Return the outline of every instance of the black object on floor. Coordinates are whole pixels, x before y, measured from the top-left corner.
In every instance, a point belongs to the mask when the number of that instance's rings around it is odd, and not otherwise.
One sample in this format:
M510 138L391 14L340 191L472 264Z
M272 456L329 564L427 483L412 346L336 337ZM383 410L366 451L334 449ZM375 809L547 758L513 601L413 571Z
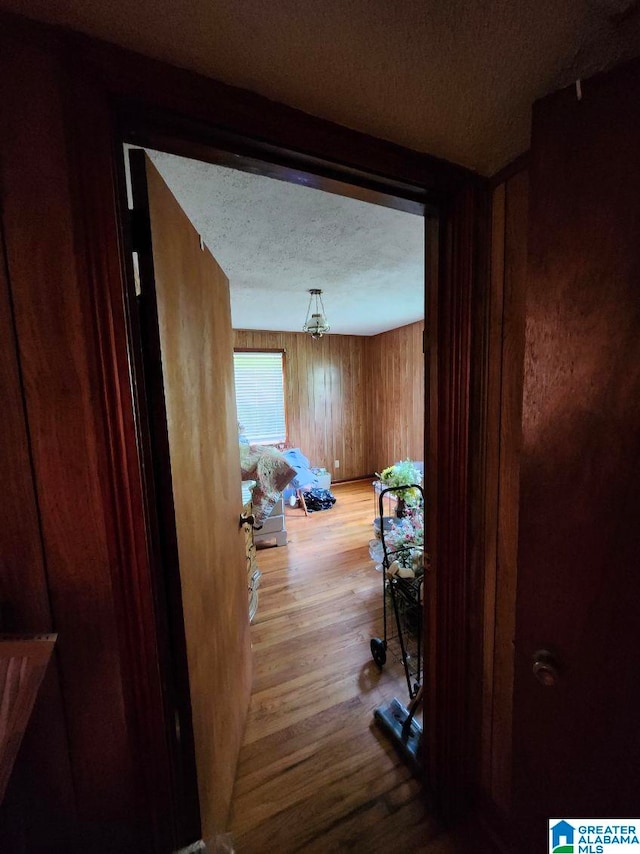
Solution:
M304 499L308 512L318 511L331 509L336 502L336 498L332 495L330 491L322 488L312 488L311 490L303 492Z

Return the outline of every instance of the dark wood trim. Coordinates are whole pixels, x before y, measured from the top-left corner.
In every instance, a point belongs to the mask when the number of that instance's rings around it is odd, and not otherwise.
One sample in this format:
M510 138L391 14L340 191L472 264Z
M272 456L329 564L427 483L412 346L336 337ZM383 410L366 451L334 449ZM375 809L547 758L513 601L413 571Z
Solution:
M506 182L517 174L524 170L528 170L530 161L530 151L526 151L517 157L490 178L488 180L489 188L493 190L501 184Z
M474 802L481 787L484 659L484 632L487 517L494 506L497 496L490 490L495 478L494 461L490 454L489 439L494 401L491 396L491 372L494 356L491 346L491 226L492 198L488 183L477 192L475 199L473 261L474 276L471 293L471 339L468 455L469 498L468 517L469 559L464 607L467 617L467 682L466 686L468 763L467 780L469 804Z
M423 339L425 366L425 410L424 439L426 524L425 539L429 560L424 584L426 605L424 615L424 683L427 689L424 704L425 719L434 722L434 726L425 726L425 755L426 781L435 803L438 784L438 764L437 755L439 739L438 693L435 688L438 677L438 652L437 617L439 605L436 569L439 556L439 469L438 465L439 395L438 375L440 354L439 333L439 308L441 272L440 261L441 251L441 217L432 216L425 219L425 257L427 261L425 287L425 325ZM428 246L436 247L436 251L426 252Z
M127 711L137 778L137 812L142 818L146 838L154 840L154 852L178 846L180 838L175 822L173 769L168 745L173 715L159 662L167 660L166 638L157 630L163 619L157 582L148 556L152 545L147 536L146 521L149 517L143 486L148 470L144 453L131 440L141 416L138 388L131 397L128 344L128 330L134 321L122 273L124 259L120 249L126 242L116 214L117 158L121 154L107 100L92 80L82 73L72 56L62 62L68 144L75 165L72 186L75 207L77 263L92 299L95 337L100 358L101 396L98 414L105 428L108 475L102 478L111 556L111 568Z
M484 519L479 519L478 549L484 548L485 591L483 640L484 654L483 679L482 788L485 798L493 799L495 807L507 812L511 796L511 767L513 664L513 640L517 568L518 488L524 348L528 181L528 170L523 168L491 192L491 264L487 304L486 393L479 403L485 413L484 468L483 484L484 492Z
M472 383L481 377L482 369L477 363L477 349L483 345L473 338L482 322L474 322L474 313L484 297L484 259L481 254L487 193L486 184L479 182L463 189L443 208L440 245L440 272L437 299L437 316L430 318L430 346L437 349L437 368L431 365L430 376L437 389L437 413L435 423L435 461L431 450L429 478L435 469L437 476L435 504L437 541L433 543L429 595L435 599L435 622L429 633L432 648L429 666L430 714L434 723L428 747L430 787L439 813L447 822L456 822L473 804L478 770L480 723L481 636L478 625L481 613L482 565L473 559L474 528L481 495L481 476L475 473L478 440L474 440L475 405L471 395Z
M275 145L226 131L219 127L214 130L207 126L175 116L159 113L152 117L150 113L141 124L138 104L123 103L121 109L121 123L123 140L132 144L280 180L419 215L423 213L430 196L419 186L397 180L394 184L395 194L390 192L391 182L381 181L373 175L348 166L331 163L325 159L296 152L299 165L295 168L288 157ZM202 143L201 139L208 139L209 143Z

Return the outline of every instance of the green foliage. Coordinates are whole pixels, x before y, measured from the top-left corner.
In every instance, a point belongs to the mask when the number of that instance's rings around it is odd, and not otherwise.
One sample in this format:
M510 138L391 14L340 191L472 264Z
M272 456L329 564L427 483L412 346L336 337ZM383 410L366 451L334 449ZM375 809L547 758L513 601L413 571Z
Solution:
M393 465L386 468L380 473L375 473L382 484L387 488L391 488L416 484L420 485L422 480L422 476L420 472L410 460L407 460L398 462ZM409 503L415 502L419 499L419 494L418 490L405 490L395 494L404 499Z

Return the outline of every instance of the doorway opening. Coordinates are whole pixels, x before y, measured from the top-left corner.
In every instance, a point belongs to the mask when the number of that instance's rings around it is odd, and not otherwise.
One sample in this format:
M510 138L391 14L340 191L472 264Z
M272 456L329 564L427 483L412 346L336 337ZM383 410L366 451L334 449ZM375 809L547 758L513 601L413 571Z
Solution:
M175 422L189 400L183 396L172 403L171 382L183 390L190 382L189 371L169 377L176 365L184 364L185 351L173 350L173 358L162 352L168 341L179 337L184 326L185 317L179 319L175 328L171 328L172 314L181 310L177 291L171 296L166 294L160 299L157 286L152 298L151 310L140 309L148 295L146 282L157 279L160 259L154 257L148 238L158 236L149 234L149 229L138 215L139 207L134 207L132 218L131 247L136 255L138 266L137 277L132 263L129 273L129 290L128 299L130 304L133 381L139 392L139 403L146 411L139 414L140 447L146 449L148 533L160 572L158 579L159 592L158 599L162 602L168 628L167 655L167 666L170 673L166 683L171 686L167 694L167 706L173 708L178 724L174 750L182 772L183 799L186 803L194 793L195 766L201 761L198 756L198 735L189 730L192 719L197 729L198 701L194 696L193 684L189 685L186 662L189 657L189 626L185 627L185 593L180 577L180 537L176 515L181 512L176 500L175 477L178 469L172 459L171 446L172 418ZM352 362L360 365L363 371L373 361L378 371L394 358L394 354L376 353L363 338L358 355L348 354L351 361L347 368L351 385L351 399L362 385L363 377L354 376ZM423 393L422 400L409 399L423 421L424 414L424 389L425 379L422 329L413 331L411 336L420 343L409 351L413 354L408 376L419 373ZM355 429L365 433L362 415L371 415L379 402L373 397L362 404L361 419L355 418ZM387 457L373 465L366 463L359 475L368 478L370 491L372 473L395 460ZM424 214L424 205L395 199L391 208L408 206L414 216L419 211ZM166 259L169 278L189 275L185 266L171 266L172 262ZM156 179L150 179L148 172L143 179L148 198L159 192ZM171 231L163 232L162 252L171 254ZM226 806L218 805L216 818L208 817L206 826L209 831ZM200 774L200 817L203 818L202 772ZM206 253L206 242L198 234L198 249ZM373 495L372 491L367 501L369 508L367 515L372 515ZM191 352L194 364L200 365L197 352ZM192 813L189 826L194 827L198 817ZM216 515L220 510L212 503L211 512ZM363 645L366 658L368 647L368 638ZM150 202L145 212L148 218L152 206ZM196 383L195 388L198 393L204 387ZM191 659L191 674L197 666ZM175 212L169 211L168 220L175 216ZM335 181L330 192L337 193ZM202 436L206 435L207 425L204 423ZM140 157L137 172L143 169ZM395 368L401 365L396 355ZM393 380L393 366L388 373ZM420 458L424 460L426 456L423 449ZM226 433L230 430L227 416ZM406 376L400 383L408 384ZM240 338L240 342L247 343L247 339ZM291 333L302 337L303 333ZM366 539L362 545L366 551ZM378 193L376 202L382 198ZM166 300L164 309L161 300ZM136 170L133 166L134 182ZM409 420L405 413L404 422ZM424 449L424 439L420 443Z

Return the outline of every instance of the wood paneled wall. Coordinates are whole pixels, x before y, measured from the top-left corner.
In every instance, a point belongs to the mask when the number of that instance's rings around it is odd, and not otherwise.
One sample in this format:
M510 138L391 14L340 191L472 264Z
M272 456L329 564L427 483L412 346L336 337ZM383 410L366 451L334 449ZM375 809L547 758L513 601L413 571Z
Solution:
M489 369L487 395L486 493L484 526L485 530L484 644L483 648L482 785L483 793L498 810L505 812L509 809L511 792L512 719L514 664L515 605L517 569L518 515L525 315L528 210L528 170L522 169L495 187L492 197L490 311L488 350Z
M0 233L0 397L2 404L0 413L0 520L0 633L46 633L53 628L35 487L31 466L28 430L22 396L23 392L2 238ZM58 659L54 654L40 689L2 807L0 818L0 850L20 854L31 851L66 852L71 848L70 827L75 822L76 814L61 691Z
M335 481L368 476L400 459L422 460L424 453L424 370L423 337L424 322L420 321L376 336L329 335L315 342L305 333L235 330L234 347L262 349L277 348L286 350L285 366L287 421L289 443L302 449L314 465L325 466ZM340 469L334 469L333 462L340 459Z
M236 330L234 346L246 348L280 348L286 351L285 365L286 401L289 445L300 447L313 465L326 467L334 480L349 480L368 475L372 471L369 459L370 431L367 421L367 371L365 361L365 338L360 336L328 335L319 340L314 340L306 333ZM340 460L340 469L334 469L334 460Z
M3 410L12 407L15 433L1 451L8 455L8 483L17 490L9 528L2 523L2 558L14 561L3 611L11 614L10 630L57 631L56 662L49 672L45 730L28 732L27 740L38 740L37 758L21 749L13 775L23 774L32 804L42 795L46 802L23 814L25 840L31 845L48 826L34 826L43 813L57 811L67 834L100 852L134 850L139 841L132 817L135 813L134 753L129 734L112 575L115 537L108 521L112 510L105 483L108 443L105 434L90 291L78 251L79 234L71 188L69 154L59 59L40 39L21 39L0 25L0 184L2 188L2 219L15 339L2 338L3 357L15 341L22 389L3 401ZM43 768L58 760L61 790L41 790ZM29 850L69 850L68 840L54 839L54 825L44 847ZM19 425L20 418L27 420L28 451ZM24 767L31 759L37 767Z
M399 460L408 459L424 461L424 395L425 383L423 341L424 321L419 321L366 339L366 349L367 421L369 430L370 468L375 472Z
M546 815L624 815L637 805L640 786L640 745L638 727L640 652L637 624L640 595L640 481L637 475L640 461L640 145L640 60L636 60L582 82L582 100L571 86L535 103L533 114L520 494L514 708L514 818L526 841L519 851L539 851L544 845ZM532 657L542 648L550 651L558 674L555 687L543 687L532 675Z

